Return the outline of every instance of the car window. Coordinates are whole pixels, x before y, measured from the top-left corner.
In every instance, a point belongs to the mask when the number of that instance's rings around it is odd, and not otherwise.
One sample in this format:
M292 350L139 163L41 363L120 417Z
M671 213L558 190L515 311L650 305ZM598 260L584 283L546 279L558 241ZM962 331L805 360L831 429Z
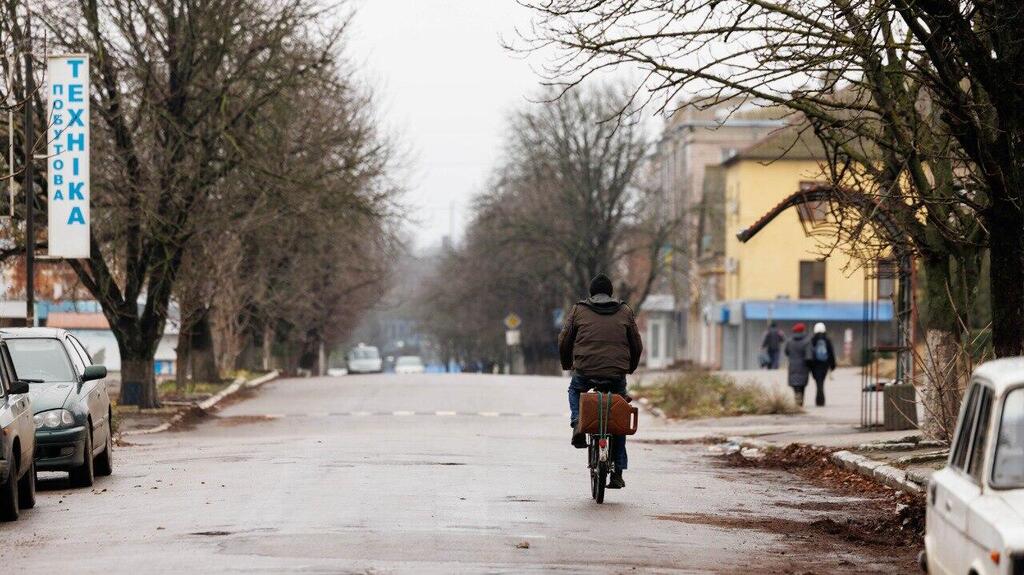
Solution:
M1019 388L1009 392L1003 402L1002 412L1000 416L999 428L992 470L991 482L994 486L1004 488L1019 488L1024 487L1024 388Z
M14 364L14 368L19 377L32 383L57 382L65 382L74 381L75 377L67 354L62 343L54 338L26 338L8 340L7 344Z
M969 394L962 413L960 425L957 432L957 439L951 460L951 466L963 470L965 469L968 454L970 450L970 440L974 425L977 409L977 404L982 386L975 382L970 389Z
M396 365L401 366L418 366L422 364L421 359L417 356L404 356L397 359Z
M989 388L983 387L979 398L977 420L974 433L967 471L973 477L980 483L982 478L985 451L988 444L989 426L993 400L993 393Z
M90 355L82 343L76 337L68 335L68 340L74 349L80 356L86 366L94 364Z
M78 352L73 347L70 343L66 343L67 353L77 373L80 375L84 374L84 371L86 363Z
M357 348L353 350L349 356L353 359L375 359L379 358L379 353L377 349L373 347L366 347L362 348Z
M0 397L5 396L9 389L10 383L16 379L16 375L10 363L9 355L7 351L6 345L0 345Z

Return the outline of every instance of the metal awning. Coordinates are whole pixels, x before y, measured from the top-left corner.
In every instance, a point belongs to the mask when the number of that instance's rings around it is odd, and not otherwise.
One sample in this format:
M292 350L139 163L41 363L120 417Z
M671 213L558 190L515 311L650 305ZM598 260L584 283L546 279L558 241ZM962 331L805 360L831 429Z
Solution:
M791 300L769 300L767 301L751 301L743 302L743 318L749 320L810 321L839 321L854 322L869 319L876 321L892 321L894 317L893 301L881 300L869 310L862 301ZM870 310L874 317L866 317Z

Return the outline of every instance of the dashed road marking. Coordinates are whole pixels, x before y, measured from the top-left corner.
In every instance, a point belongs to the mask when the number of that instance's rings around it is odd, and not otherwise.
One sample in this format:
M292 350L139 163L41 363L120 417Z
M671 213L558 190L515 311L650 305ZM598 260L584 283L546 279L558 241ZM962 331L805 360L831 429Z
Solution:
M398 416L411 416L416 415L416 412L412 411L394 411L391 415Z
M435 414L437 416L454 416L458 415L458 413L454 411L436 411Z

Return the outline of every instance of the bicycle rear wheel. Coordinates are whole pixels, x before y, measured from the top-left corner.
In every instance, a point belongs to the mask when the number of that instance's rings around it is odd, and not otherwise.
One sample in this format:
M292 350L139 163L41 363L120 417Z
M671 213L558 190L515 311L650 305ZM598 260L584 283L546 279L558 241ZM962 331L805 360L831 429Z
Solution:
M608 472L605 464L599 464L598 472L594 474L597 478L594 498L598 504L602 504L604 500L605 490L607 482L607 478Z
M590 476L591 490L592 498L596 499L598 492L598 484L599 480L597 471L598 467L598 449L596 441L591 437L589 442L588 453L588 471Z

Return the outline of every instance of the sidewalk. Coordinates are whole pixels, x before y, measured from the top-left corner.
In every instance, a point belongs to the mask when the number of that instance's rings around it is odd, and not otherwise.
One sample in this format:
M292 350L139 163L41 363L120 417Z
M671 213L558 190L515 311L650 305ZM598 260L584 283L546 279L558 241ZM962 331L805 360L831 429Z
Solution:
M905 490L914 491L913 485L924 485L932 472L945 464L944 451L941 445L930 442L920 442L920 433L914 430L897 431L867 430L860 428L861 400L861 378L859 368L840 368L825 385L826 406L814 407L814 383L808 385L803 413L794 415L757 415L687 420L653 418L645 423L642 439L656 441L681 441L712 437L725 438L753 447L783 447L795 443L818 446L837 452L833 459L837 464ZM786 370L722 372L740 382L753 382L766 387L777 387L789 391L786 381ZM667 375L663 373L650 373L639 376L646 382Z

